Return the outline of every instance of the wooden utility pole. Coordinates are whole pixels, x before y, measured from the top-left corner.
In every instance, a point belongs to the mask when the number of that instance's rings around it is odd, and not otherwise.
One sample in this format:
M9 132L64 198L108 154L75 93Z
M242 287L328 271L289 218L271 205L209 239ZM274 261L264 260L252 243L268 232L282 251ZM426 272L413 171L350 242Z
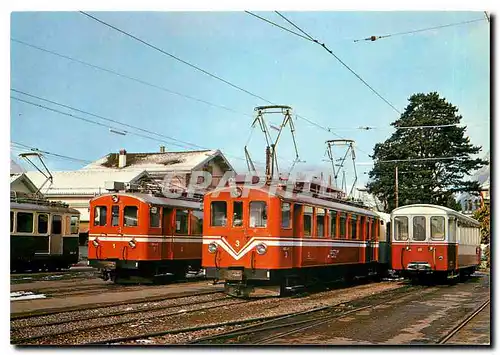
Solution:
M398 206L398 167L396 164L395 171L395 208L399 207Z

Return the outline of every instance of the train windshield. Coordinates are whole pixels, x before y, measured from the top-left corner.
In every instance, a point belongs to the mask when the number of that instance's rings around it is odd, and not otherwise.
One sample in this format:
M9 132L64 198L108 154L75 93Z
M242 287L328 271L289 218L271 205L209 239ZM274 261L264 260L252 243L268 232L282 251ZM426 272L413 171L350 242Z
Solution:
M444 240L445 234L445 218L441 216L435 216L431 217L431 238L434 240Z
M262 201L253 201L251 202L250 203L250 227L267 227L267 206L266 202Z
M404 216L398 216L394 218L395 238L395 240L403 241L408 240L408 217Z
M414 216L413 219L413 234L412 239L415 241L425 241L426 239L426 218L423 216Z

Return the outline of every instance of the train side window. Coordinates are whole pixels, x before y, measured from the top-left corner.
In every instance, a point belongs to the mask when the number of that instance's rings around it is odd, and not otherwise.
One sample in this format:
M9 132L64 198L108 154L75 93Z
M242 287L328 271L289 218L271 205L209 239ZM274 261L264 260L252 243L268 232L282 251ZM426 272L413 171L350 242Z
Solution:
M27 233L32 233L33 231L33 224L34 220L33 217L33 213L23 212L17 212L17 221L16 232Z
M73 234L78 234L79 232L79 217L77 216L71 216L70 221L70 233Z
M291 228L291 204L287 202L282 202L281 205L281 228Z
M138 207L136 206L125 206L123 212L123 225L129 227L134 227L138 226Z
M196 210L192 210L191 212L190 231L190 235L202 235L203 219L203 211Z
M304 206L303 221L303 235L306 236L311 236L312 232L312 228L313 208L310 206Z
M107 207L105 206L96 206L94 209L94 226L104 226L106 225L107 217Z
M372 238L371 229L370 227L373 221L373 220L366 216L364 217L365 223L365 232L366 240L371 240Z
M351 239L356 239L358 238L357 227L357 216L355 215L351 215L350 223L351 235Z
M414 216L413 219L413 234L412 239L415 241L425 241L426 239L426 220L425 216Z
M51 234L55 234L58 235L62 233L62 217L59 215L53 215L52 219Z
M243 202L241 201L234 201L233 204L233 215L232 226L235 227L242 227L243 225Z
M404 216L396 216L394 219L395 236L395 240L404 241L408 240L408 217Z
M456 223L454 218L449 218L448 221L448 225L449 241L452 242L456 242L457 238L456 237L456 230L455 223Z
M48 231L48 214L38 214L37 219L38 219L37 223L38 222L37 230L38 234L46 234Z
M332 211L334 210L330 211L330 237L332 238L336 238L337 236L337 211Z
M226 226L227 222L227 205L225 201L214 201L212 202L211 203L211 226Z
M431 238L434 240L444 240L445 236L445 220L443 216L435 216L431 217Z
M250 202L250 227L267 227L267 218L268 220L267 211L267 206L266 202L262 201L254 201Z
M150 227L155 228L159 228L161 224L161 207L157 206L150 206Z
M12 211L10 211L10 232L13 232L14 230L14 212Z
M325 236L325 223L324 225L325 217L325 209L321 208L317 208L316 211L316 235L321 238Z
M176 209L175 216L176 214L175 221L175 233L178 234L188 234L188 210L182 210Z
M346 225L347 221L346 214L344 213L340 213L339 226L339 237L341 238L345 238L347 237L346 232Z

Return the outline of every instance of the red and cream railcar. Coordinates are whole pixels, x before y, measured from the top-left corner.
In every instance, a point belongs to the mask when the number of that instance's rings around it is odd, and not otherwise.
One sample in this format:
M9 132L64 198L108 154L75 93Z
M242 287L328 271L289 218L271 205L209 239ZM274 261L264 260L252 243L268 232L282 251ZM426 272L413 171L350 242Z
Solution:
M100 269L103 273L104 280L110 278L116 282L120 279L143 278L150 280L157 276L172 275L183 278L188 268L198 269L201 265L202 232L203 216L201 201L195 201L178 198L173 199L144 193L116 193L98 196L90 201L90 221L88 251L89 265Z
M312 196L302 196L295 192L287 194L285 188L279 188L271 194L269 186L258 188L238 186L236 192L230 187L214 190L204 196L204 228L202 258L202 265L208 278L226 280L226 293L245 296L258 293L263 290L269 294L278 295L283 291L302 286L315 279L328 280L367 274L378 270L378 247L380 224L378 215L367 209Z
M392 268L407 277L416 278L428 275L452 278L460 275L465 276L472 274L480 263L480 244L481 240L479 223L473 219L448 208L436 205L417 204L397 208L391 213L392 227Z

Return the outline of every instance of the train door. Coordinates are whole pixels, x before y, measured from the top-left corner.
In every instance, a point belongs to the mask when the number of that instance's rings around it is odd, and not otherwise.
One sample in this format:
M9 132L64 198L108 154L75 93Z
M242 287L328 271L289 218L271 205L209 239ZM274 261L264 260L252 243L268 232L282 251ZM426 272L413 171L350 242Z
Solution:
M365 261L367 264L372 262L374 258L373 252L374 253L373 243L375 238L374 237L374 230L370 231L370 227L373 222L374 224L376 220L372 219L370 220L368 217L364 216L365 217L361 217L361 223L363 223L363 227L361 228L363 232L362 237L363 240L366 245L365 257Z
M50 255L58 255L62 254L63 247L62 230L62 215L52 215L52 221L50 239L49 244L50 242Z
M163 220L161 225L162 227L162 232L161 255L161 260L169 259L173 259L173 243L174 219L173 221L174 213L174 209L169 207L163 207L163 214L162 216Z
M302 214L303 210L303 205L298 204L294 204L293 209L293 224L292 222L293 230L293 234L294 238L302 238L303 236L302 228L303 228ZM297 267L300 262L302 255L302 248L295 245L292 249L292 266Z

